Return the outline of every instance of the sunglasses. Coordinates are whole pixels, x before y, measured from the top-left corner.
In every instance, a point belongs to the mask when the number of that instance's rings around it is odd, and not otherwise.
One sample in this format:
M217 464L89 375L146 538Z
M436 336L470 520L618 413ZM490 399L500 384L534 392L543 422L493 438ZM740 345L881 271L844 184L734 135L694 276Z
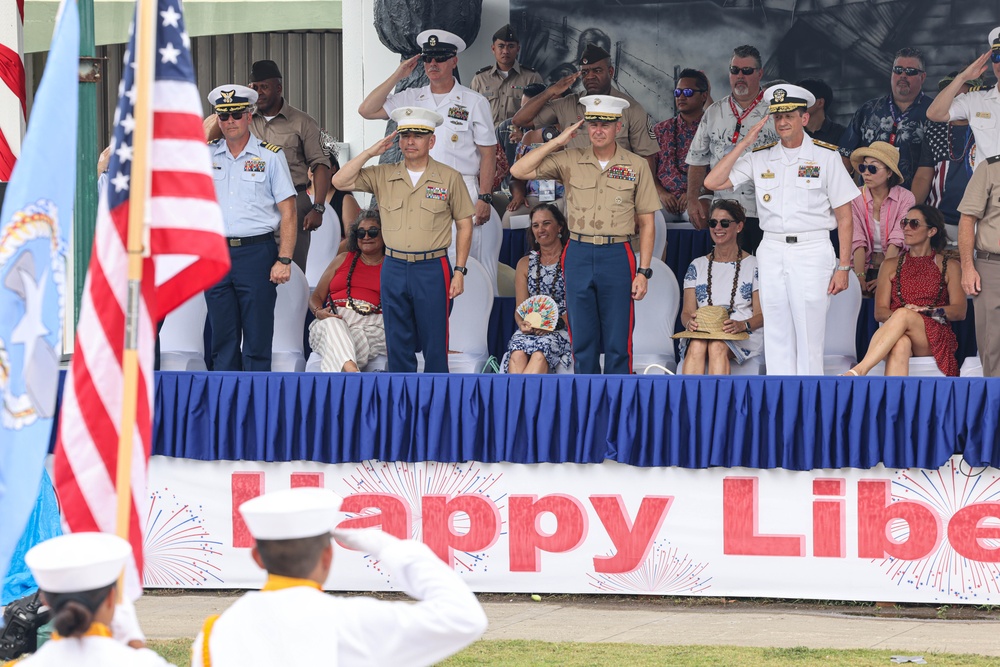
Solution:
M234 111L229 113L221 112L217 114L219 120L224 121L228 121L231 116L235 120L241 120L246 112L244 111Z
M760 68L754 67L744 67L730 66L729 70L731 75L736 75L742 73L743 75L748 76L752 74Z
M904 218L900 222L901 228L905 229L905 228L909 227L910 229L915 230L922 226L928 226L923 224L923 222L917 219Z
M678 88L674 90L674 94L675 98L684 97L689 98L698 93L706 92L705 89Z
M892 72L897 75L902 75L905 73L906 76L916 76L916 75L924 72L924 70L912 67L892 66Z
M366 237L373 239L379 236L380 232L380 227L371 227L366 229L360 229L355 230L354 235L356 239L361 240Z
M991 52L991 54L990 58L993 63L1000 63L1000 50L995 50Z
M422 55L421 58L422 62L427 63L434 62L438 63L442 63L446 62L452 58L452 56L440 56Z
M858 164L858 170L860 174L869 173L873 175L877 173L879 169L879 167L873 164Z
M730 225L735 223L735 220L724 219L720 220L716 219L709 219L709 226L713 229L720 225L724 229L729 229Z

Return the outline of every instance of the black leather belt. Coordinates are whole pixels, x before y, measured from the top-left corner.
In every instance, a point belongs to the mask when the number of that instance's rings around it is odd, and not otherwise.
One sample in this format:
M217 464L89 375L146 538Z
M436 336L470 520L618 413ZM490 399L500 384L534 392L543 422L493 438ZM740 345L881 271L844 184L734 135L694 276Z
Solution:
M269 241L274 243L274 235L270 233L255 236L238 238L234 237L227 238L227 242L230 247L239 247L264 243Z
M981 259L986 261L995 262L1000 262L1000 254L985 252L986 251L975 250L975 259Z

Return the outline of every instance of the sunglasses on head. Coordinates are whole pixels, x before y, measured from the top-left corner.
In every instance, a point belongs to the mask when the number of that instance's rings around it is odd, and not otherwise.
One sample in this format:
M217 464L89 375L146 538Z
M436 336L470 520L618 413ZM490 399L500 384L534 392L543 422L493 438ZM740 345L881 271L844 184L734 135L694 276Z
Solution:
M857 167L860 174L869 173L874 175L879 171L879 167L873 164L861 164Z
M730 66L729 70L731 75L736 75L742 73L743 75L748 76L752 74L760 68L754 67L744 67Z
M221 112L217 114L219 120L224 121L228 121L231 116L235 120L241 120L243 116L246 112L241 110L242 111L225 112Z
M900 221L901 228L905 229L905 228L909 227L910 229L915 230L921 226L925 226L922 220L907 218L905 218Z
M366 229L356 229L354 233L355 237L359 240L364 239L366 235L369 238L373 239L379 236L380 232L380 227L371 227Z
M438 63L442 63L446 62L451 59L452 56L448 55L446 56L442 56L422 55L421 60L425 63L435 62Z
M912 67L892 66L892 72L897 75L901 75L905 73L906 76L915 76L920 73L924 73L924 70Z
M680 88L676 88L674 91L675 98L684 97L689 98L698 93L706 92L705 89Z
M715 218L709 220L709 226L714 229L715 227L720 226L724 229L729 229L730 225L735 223L735 220L723 219L713 219Z

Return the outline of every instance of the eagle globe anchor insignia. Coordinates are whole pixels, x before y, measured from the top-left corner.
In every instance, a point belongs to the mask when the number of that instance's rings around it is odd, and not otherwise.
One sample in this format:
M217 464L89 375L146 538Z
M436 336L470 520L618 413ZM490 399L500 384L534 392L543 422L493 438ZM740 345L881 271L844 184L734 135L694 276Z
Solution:
M19 430L39 420L54 417L59 358L57 348L64 304L65 254L58 228L58 216L55 204L47 200L40 200L14 213L10 223L0 228L0 312L13 314L0 323L0 425L7 429ZM58 301L58 309L44 308L44 304Z

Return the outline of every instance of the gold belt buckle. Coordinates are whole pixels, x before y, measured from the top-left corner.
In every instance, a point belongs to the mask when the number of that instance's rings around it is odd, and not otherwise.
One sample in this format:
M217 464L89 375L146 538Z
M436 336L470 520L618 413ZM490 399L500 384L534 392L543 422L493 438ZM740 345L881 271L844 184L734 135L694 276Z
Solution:
M360 314L366 315L372 311L372 307L370 304L361 302L354 302L353 305L354 310Z
M230 247L239 247L243 244L240 238L231 238L229 239L228 239Z

